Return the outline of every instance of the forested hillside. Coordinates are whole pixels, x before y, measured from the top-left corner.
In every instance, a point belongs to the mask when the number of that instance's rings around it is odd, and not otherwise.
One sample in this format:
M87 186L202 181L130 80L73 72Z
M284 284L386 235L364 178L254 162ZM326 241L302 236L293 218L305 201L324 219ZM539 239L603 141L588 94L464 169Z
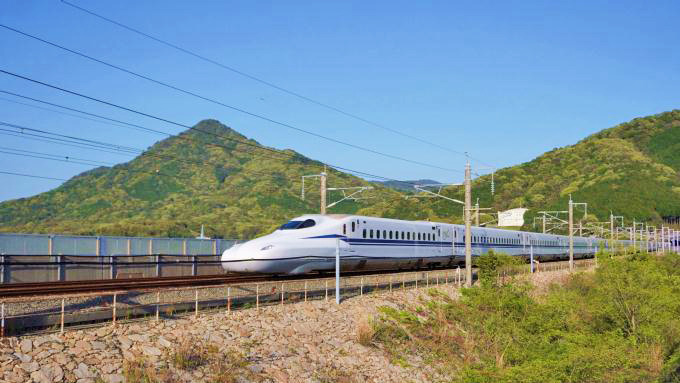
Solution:
M0 231L128 235L194 236L205 223L208 236L248 238L267 232L296 215L319 212L318 184L311 181L304 202L300 197L300 176L322 172L322 164L290 150L266 148L214 120L206 120L179 135L160 141L132 161L109 168L103 167L82 173L55 189L32 197L0 203ZM473 182L473 202L478 198L481 206L501 210L518 207L529 207L525 228L531 228L532 217L539 210L566 210L569 193L577 202L589 202L589 220L607 220L610 210L629 219L658 221L663 217L680 215L680 110L637 119L597 133L571 146L552 150L527 163L499 170L495 174L495 193L491 195L490 176L480 177ZM462 222L462 207L445 199L408 198L392 184L383 185L329 169L329 186L373 185L377 187L367 195L376 198L339 203L329 212L362 214L405 219ZM462 200L462 187L445 189L443 193ZM338 198L338 194L330 194L330 201Z
M231 238L247 238L272 229L294 216L319 211L318 180L309 180L305 201L300 199L301 175L318 174L324 169L322 165L291 150L277 150L264 147L214 120L206 120L179 135L160 141L132 161L109 168L102 167L82 173L55 189L32 197L0 203L0 230L15 232L39 232L122 235L196 236L202 224L206 224L206 235ZM329 169L328 185L356 186L370 184L359 178ZM329 212L354 212L363 205L351 202L343 202ZM382 188L374 192L390 194L397 192ZM328 198L337 197L331 193Z
M498 170L495 174L495 193L491 195L490 176L483 176L473 181L473 204L478 197L482 207L492 207L494 211L526 206L529 210L525 217L525 229L532 229L533 216L540 210L566 210L570 193L575 202L588 202L588 221L605 221L609 219L610 210L625 217L627 224L633 219L660 222L662 217L680 217L680 109L669 112L637 119L597 133L573 145L552 150L527 163ZM411 200L396 199L383 201L365 210L375 215L417 217L449 217L459 221L463 211L460 206L445 200ZM459 199L463 198L462 187L445 189L444 194ZM575 216L580 219L583 210L577 210ZM491 218L483 217L482 222Z

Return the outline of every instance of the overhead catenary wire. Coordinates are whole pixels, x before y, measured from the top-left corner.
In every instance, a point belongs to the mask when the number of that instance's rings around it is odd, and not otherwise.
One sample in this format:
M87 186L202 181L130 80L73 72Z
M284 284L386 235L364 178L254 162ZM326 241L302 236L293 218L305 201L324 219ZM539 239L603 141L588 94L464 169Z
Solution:
M195 130L202 131L193 127L133 109L119 105L77 92L73 91L54 85L1 69L0 70L1 73L56 90L116 108L147 117L168 123L173 125ZM381 176L366 172L355 170L341 166L327 163L320 163L345 172L366 177L388 181L397 181L416 185L416 183L405 181L397 180L393 178ZM277 153L279 151L257 145L251 144L258 148L265 149ZM225 138L224 136L210 132L203 132L212 134L219 137ZM295 160L300 160L304 159L298 156L292 158ZM241 144L246 142L239 141ZM313 160L306 160L311 162Z
M176 91L229 109L261 120L331 142L366 152L392 159L427 167L453 172L461 172L460 170L448 168L383 152L373 149L344 141L327 136L305 129L256 113L226 103L171 84L136 72L94 57L78 51L63 46L3 24L0 24L0 27L51 46L60 49L78 56L136 77Z
M456 154L465 156L475 161L480 164L494 168L496 167L470 156L465 152L458 151L442 145L389 127L340 108L312 98L251 74L247 73L232 66L223 63L214 59L209 58L196 52L137 29L125 24L65 0L61 0L62 3L80 11L120 27L134 33L203 61L282 92L308 102L336 112L356 120L367 124L422 143Z

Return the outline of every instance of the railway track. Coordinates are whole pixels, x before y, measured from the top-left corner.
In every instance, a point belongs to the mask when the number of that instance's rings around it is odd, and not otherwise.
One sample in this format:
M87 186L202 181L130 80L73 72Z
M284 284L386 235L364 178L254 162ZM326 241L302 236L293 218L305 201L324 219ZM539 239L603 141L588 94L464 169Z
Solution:
M0 286L0 298L31 297L40 296L74 294L97 293L111 291L122 291L155 289L169 287L205 286L235 283L255 282L268 279L268 276L260 275L204 275L206 276L142 278L95 280L30 283L17 283Z
M227 275L219 274L215 275L172 277L155 277L120 279L48 282L32 283L17 283L0 285L0 299L48 296L59 296L63 295L99 293L121 291L139 291L181 287L196 287L216 285L223 285L241 283L302 280L307 279L311 280L334 275L333 273L323 273L321 274L310 274L290 276L250 275ZM342 272L342 276L355 276L394 273L400 270L374 270ZM413 272L413 270L401 270L405 272Z
M311 280L335 275L332 271L331 273L309 274L290 276L276 276L259 274L241 275L226 275L222 274L195 276L167 277L156 277L117 279L72 281L29 283L17 283L0 285L0 299L48 296L56 296L78 294L91 294L121 291L142 291L181 287L196 287L216 285L224 285L242 283L302 280ZM342 276L358 276L419 271L417 270L401 270L388 269L384 270L343 271ZM456 269L453 267L440 267L439 269Z

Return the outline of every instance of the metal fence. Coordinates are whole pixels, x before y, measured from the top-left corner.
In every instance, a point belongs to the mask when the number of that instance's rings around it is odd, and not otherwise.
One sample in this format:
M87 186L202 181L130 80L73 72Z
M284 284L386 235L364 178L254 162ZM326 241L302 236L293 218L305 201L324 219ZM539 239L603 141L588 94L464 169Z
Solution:
M218 255L235 244L236 240L214 239L127 237L49 235L29 234L0 234L0 283L20 283L62 281L92 280L116 278L204 275L222 273Z

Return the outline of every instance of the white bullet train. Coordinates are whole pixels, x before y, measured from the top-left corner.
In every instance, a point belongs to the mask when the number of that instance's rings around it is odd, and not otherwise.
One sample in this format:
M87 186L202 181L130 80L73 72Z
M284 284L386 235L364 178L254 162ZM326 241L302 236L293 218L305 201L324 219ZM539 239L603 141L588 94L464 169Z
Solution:
M295 274L335 270L336 247L340 249L341 270L390 269L414 269L424 267L464 264L465 253L464 242L464 225L459 225L426 221L410 221L351 215L303 215L284 224L273 233L236 245L224 251L221 257L222 266L226 271L244 273ZM478 227L472 227L472 255L478 256L491 250L514 256L528 257L532 252L535 259L544 260L568 258L568 236ZM574 258L589 257L596 253L600 246L609 247L609 241L592 237L574 237ZM643 242L637 244L643 249L647 244ZM618 241L626 247L629 241Z

